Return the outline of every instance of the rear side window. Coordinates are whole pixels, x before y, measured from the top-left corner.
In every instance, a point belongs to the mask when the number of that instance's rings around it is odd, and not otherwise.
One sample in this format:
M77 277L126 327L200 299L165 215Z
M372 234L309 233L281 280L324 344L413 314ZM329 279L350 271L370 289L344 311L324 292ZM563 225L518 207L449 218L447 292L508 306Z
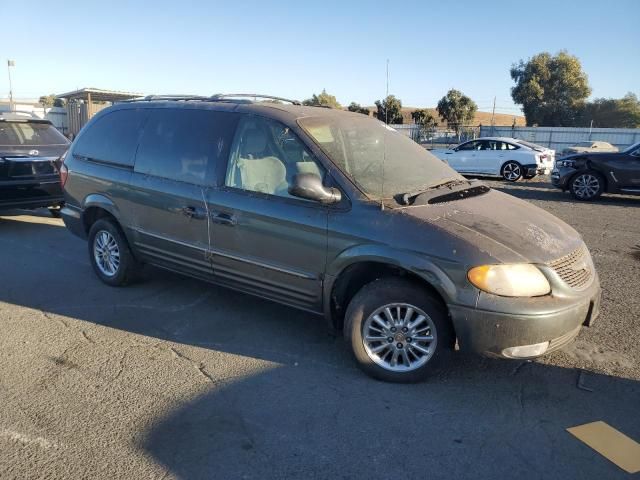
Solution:
M0 145L5 146L28 146L51 145L64 145L68 143L65 137L50 124L45 122L20 122L2 121L0 124Z
M456 149L464 151L471 150L478 150L480 146L480 143L476 141L471 141L461 145Z
M135 161L135 171L141 173L169 179L202 185L213 184L217 165L228 157L230 145L238 118L237 114L207 110L161 108L151 112L142 136Z
M148 110L142 109L127 109L110 112L99 118L84 131L80 135L72 153L93 160L125 166L133 166L137 145Z

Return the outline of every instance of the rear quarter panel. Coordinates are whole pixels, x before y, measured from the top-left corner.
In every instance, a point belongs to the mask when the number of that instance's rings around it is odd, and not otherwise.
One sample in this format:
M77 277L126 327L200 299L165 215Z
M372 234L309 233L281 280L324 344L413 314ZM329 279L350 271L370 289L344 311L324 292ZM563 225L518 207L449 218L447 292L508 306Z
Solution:
M131 218L128 214L131 210L132 205L130 201L129 186L132 170L88 161L71 156L65 163L69 171L64 189L65 201L68 205L84 210L92 206L101 207L112 213L128 236L130 236ZM107 208L109 204L113 205L112 209Z

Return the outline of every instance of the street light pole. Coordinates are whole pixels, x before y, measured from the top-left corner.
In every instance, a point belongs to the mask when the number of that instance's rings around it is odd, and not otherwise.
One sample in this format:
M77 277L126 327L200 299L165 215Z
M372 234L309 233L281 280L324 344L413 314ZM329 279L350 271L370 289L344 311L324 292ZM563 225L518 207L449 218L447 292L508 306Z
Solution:
M11 79L11 67L15 66L15 61L11 60L7 60L7 65L9 80L9 88L10 86L9 95L9 110L12 111L14 110L13 105L12 82Z

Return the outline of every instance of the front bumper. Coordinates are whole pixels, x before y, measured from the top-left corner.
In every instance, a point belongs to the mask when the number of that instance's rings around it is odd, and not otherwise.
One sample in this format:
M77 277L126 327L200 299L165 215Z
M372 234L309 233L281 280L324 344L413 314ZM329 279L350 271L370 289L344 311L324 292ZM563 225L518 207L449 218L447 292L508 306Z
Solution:
M596 276L592 285L569 305L557 310L550 310L542 306L540 314L531 313L523 314L510 314L452 305L449 308L458 340L461 349L475 352L494 357L514 358L505 353L505 349L549 342L547 347L542 354L558 349L572 341L578 334L582 325L590 326L599 314L601 290ZM540 355L533 355L525 358L532 358Z
M567 167L561 167L559 168L554 168L551 173L551 182L554 186L563 190L567 190L569 187L569 182L571 178L577 171L575 168Z

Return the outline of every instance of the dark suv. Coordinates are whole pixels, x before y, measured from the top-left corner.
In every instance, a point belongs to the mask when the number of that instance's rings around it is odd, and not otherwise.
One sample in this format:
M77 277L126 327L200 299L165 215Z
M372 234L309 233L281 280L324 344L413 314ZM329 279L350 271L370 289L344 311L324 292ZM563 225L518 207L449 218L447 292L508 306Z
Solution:
M380 122L360 114L288 103L281 99L251 102L237 96L153 98L119 104L98 113L73 142L62 168L66 203L62 215L69 230L88 240L90 260L99 279L112 286L127 284L141 265L147 263L270 299L325 317L333 331L343 330L360 367L373 376L390 381L413 381L423 378L434 364L444 360L457 341L461 348L506 358L531 358L565 345L597 316L601 288L589 253L580 236L571 227L541 209L463 177L408 138Z
M28 112L2 112L0 116L0 210L19 208L35 209L48 206L53 216L58 216L63 198L59 175L60 159L69 146L68 140L47 120L35 118Z
M640 142L630 146L621 152L612 152L594 153L590 152L573 154L557 160L551 175L552 184L564 191L569 190L576 199L586 201L597 199L603 192L633 195L640 195Z

